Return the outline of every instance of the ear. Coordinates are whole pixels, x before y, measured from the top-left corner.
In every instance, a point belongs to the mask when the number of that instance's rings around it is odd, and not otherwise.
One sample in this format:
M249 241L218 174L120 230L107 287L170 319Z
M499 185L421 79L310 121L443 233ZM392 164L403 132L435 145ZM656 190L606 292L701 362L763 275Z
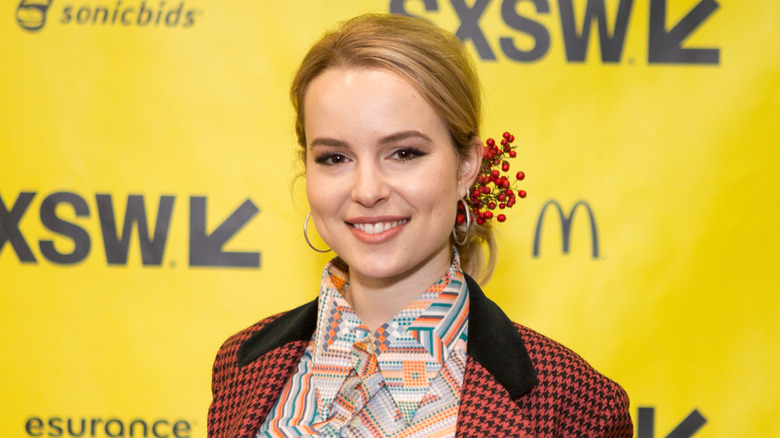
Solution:
M458 193L460 198L467 196L469 190L476 179L481 169L483 152L483 145L480 137L475 137L467 154L463 155L460 160L460 165L458 183Z

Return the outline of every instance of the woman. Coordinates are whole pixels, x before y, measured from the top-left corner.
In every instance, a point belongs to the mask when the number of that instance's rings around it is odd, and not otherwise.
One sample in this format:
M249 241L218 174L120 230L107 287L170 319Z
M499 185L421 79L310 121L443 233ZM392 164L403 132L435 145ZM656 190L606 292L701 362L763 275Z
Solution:
M483 147L479 138L480 92L476 75L462 44L454 36L419 19L387 15L365 15L349 21L317 42L305 57L294 80L290 95L297 112L296 130L305 166L310 215L321 237L337 255L324 270L318 299L291 311L265 319L230 338L220 349L214 366L213 401L209 411L209 436L222 437L285 436L436 436L631 437L632 428L626 393L565 347L511 321L481 290L474 278L488 279L495 261L490 221L457 218L459 206L472 199L461 213L474 208L471 188L481 169Z

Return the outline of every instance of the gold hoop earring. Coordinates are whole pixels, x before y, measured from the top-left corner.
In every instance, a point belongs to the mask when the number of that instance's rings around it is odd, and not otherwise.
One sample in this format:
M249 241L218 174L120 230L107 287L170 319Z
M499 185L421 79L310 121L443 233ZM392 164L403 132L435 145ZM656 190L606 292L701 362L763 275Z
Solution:
M309 219L313 213L309 212L306 217L304 224L303 230L303 234L306 242L311 249L319 253L326 253L330 251L332 250L329 248L326 250L321 250L313 246L309 240L307 234L307 228Z
M455 226L453 229L452 232L453 239L458 246L463 246L467 241L470 230L471 223L471 219L468 205L465 200L461 198L458 201L458 203L463 203L463 208L465 212L466 218L466 223L467 229L462 241L459 241L457 235Z

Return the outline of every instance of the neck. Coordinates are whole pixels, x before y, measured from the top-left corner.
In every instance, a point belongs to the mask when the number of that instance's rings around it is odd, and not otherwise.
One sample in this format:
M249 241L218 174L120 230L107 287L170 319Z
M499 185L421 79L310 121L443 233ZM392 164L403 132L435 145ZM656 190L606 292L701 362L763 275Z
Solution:
M449 267L451 262L451 253L447 250L444 254L435 256L412 273L406 273L390 278L376 278L357 272L350 271L350 284L345 294L345 298L350 304L355 312L369 329L374 331L391 319L416 299L441 277Z

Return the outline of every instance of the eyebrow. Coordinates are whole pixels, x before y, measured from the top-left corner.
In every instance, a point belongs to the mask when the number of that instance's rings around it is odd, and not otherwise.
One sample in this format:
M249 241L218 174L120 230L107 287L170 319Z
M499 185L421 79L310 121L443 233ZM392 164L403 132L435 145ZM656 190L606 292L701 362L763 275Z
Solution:
M433 141L428 137L428 136L418 131L413 130L409 131L405 131L397 133L384 137L380 140L380 144L384 144L391 143L404 140L410 138L417 137L429 142Z
M420 131L411 130L409 131L404 131L388 135L380 139L379 144L383 145L400 141L410 138L419 138L429 142L433 141L429 137ZM316 146L326 146L335 147L348 146L348 143L334 138L324 137L319 137L314 139L310 143L310 148L314 148Z
M319 137L314 139L310 143L310 148L314 149L313 148L317 146L333 146L331 147L346 146L348 143L332 138L325 138Z

